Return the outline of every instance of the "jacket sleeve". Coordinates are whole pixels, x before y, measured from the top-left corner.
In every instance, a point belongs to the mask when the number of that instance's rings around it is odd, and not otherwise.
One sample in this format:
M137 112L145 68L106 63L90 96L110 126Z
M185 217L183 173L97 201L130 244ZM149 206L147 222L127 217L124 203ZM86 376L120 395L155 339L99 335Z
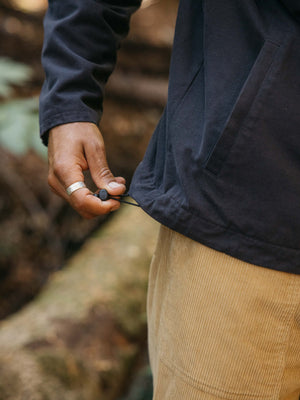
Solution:
M42 62L45 73L45 78L40 97L40 130L43 142L47 144L48 136L47 132L53 127L68 122L84 121L98 123L101 117L104 86L115 65L116 59L116 53L122 39L128 33L130 16L139 6L142 0L49 0L49 6L44 21L44 44L42 54Z

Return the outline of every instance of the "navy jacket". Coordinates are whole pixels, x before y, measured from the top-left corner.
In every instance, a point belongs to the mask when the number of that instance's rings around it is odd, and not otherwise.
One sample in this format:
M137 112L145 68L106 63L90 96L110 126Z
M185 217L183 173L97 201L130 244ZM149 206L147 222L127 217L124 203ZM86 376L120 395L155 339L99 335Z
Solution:
M168 103L150 143L145 156L134 176L130 192L146 212L163 224L203 244L250 263L291 273L300 273L300 0L180 0L170 72ZM113 68L120 39L127 33L130 14L139 6L139 0L49 0L49 10L45 19L45 40L43 58L46 78L41 97L41 132L46 143L48 130L58 124L75 121L99 122L104 85Z

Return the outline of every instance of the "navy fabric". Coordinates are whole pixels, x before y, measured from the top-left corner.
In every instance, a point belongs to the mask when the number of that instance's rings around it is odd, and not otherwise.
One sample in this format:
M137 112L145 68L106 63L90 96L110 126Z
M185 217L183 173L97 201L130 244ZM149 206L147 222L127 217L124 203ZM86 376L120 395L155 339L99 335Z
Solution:
M163 224L201 243L240 259L261 266L292 273L300 274L300 17L300 4L298 0L180 0L170 72L168 103L150 142L145 156L133 178L130 193L146 212ZM41 96L41 129L44 139L50 127L74 120L85 120L97 123L100 115L104 84L115 62L115 51L120 38L127 32L129 16L139 2L129 1L111 2L107 1L73 0L61 2L53 1L45 21L46 33L43 59L47 77ZM98 11L87 10L87 3Z
M130 15L140 6L140 0L49 0L49 6L44 21L44 43L42 55L42 62L45 73L45 79L40 98L40 126L43 142L47 144L47 131L53 127L65 123L82 121L98 123L101 117L104 86L116 63L116 53L122 38L128 33Z

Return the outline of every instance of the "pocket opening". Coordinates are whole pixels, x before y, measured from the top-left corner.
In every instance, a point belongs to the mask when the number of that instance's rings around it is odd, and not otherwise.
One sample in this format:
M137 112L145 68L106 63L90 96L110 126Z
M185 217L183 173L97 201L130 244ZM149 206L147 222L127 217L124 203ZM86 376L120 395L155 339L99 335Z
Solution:
M240 130L250 111L262 86L263 82L266 78L273 62L280 45L266 39L240 92L222 132L207 158L205 165L205 169L215 175L219 174L232 148Z

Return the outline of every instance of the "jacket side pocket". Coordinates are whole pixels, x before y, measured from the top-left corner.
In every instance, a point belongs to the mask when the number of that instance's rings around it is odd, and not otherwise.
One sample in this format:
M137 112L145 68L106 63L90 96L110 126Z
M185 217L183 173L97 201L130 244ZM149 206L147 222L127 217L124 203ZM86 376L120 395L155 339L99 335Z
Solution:
M208 158L205 168L213 174L218 175L236 139L238 133L246 118L249 113L264 80L265 79L272 64L276 53L281 46L267 39L262 47L246 81L243 86L237 99L234 105L231 113L226 123L223 131Z

